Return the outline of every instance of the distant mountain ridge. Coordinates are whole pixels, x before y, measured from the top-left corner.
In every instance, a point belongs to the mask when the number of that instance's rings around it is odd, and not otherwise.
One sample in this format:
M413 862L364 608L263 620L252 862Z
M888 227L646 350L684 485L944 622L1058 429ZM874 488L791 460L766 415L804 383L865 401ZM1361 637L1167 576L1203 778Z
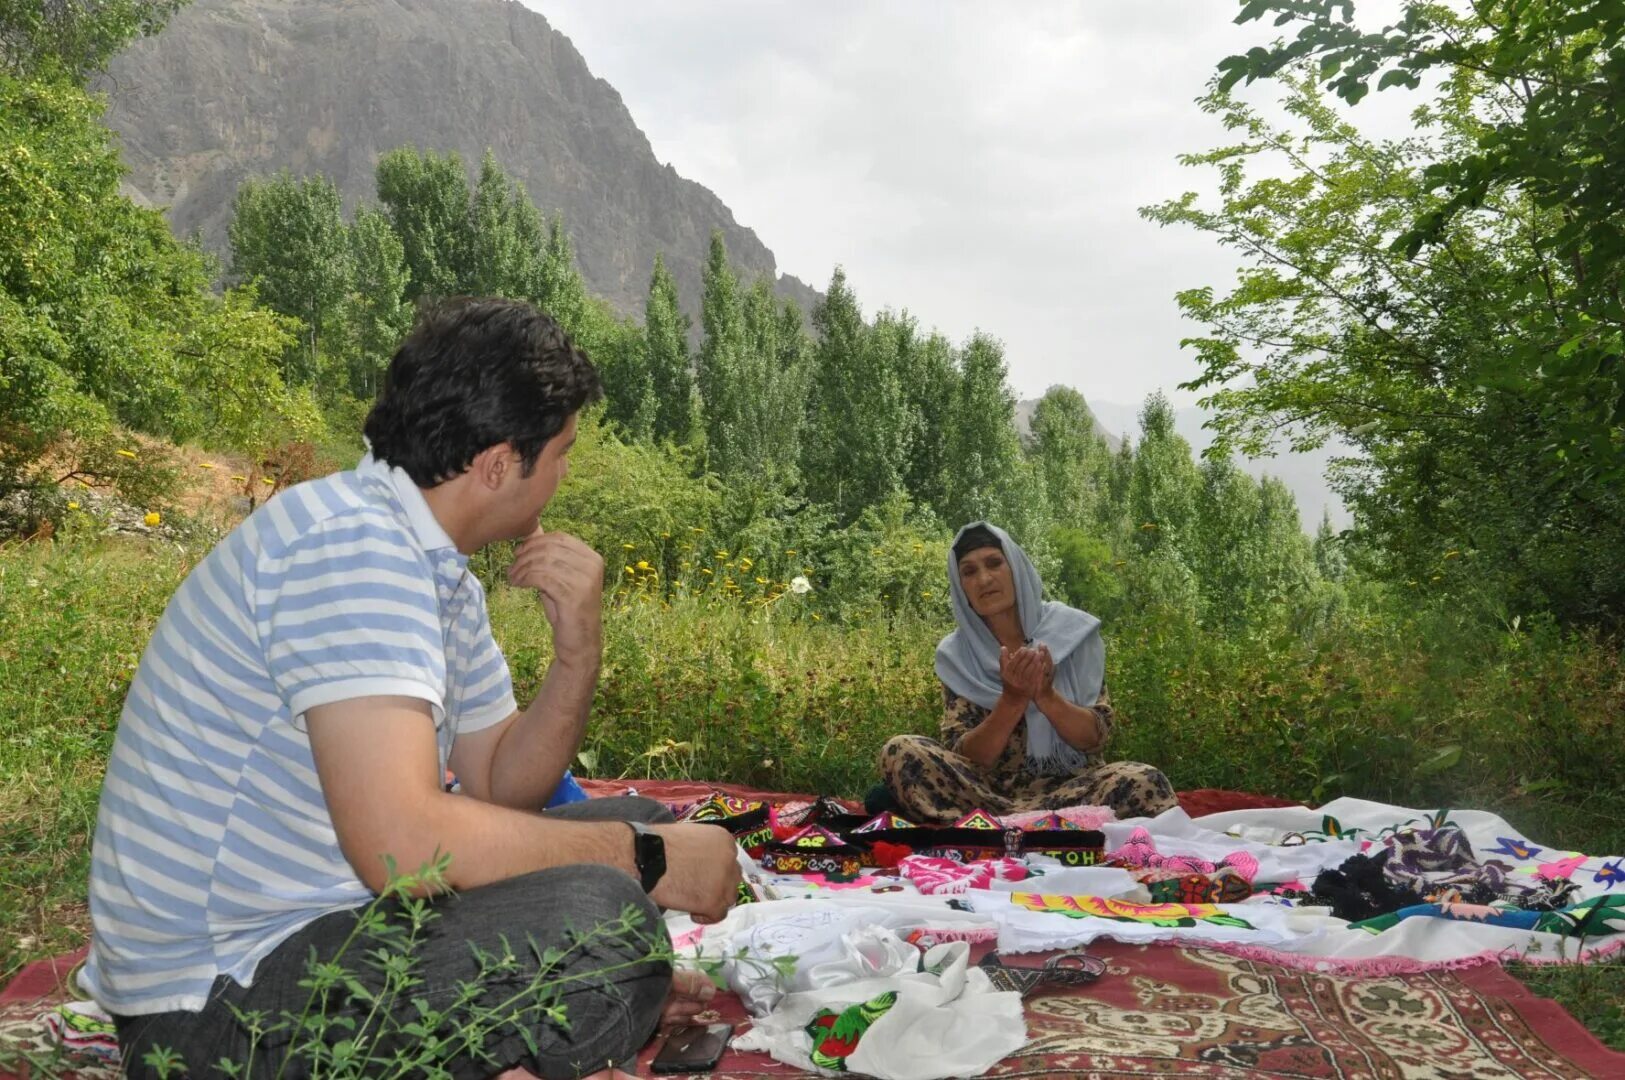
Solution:
M375 197L374 164L381 153L401 145L460 153L473 171L487 147L544 212L562 211L588 288L624 313L641 317L654 256L663 252L689 312L697 318L709 235L720 228L733 261L747 279L769 275L778 291L809 310L820 294L794 277L778 274L773 253L715 194L659 161L613 86L593 75L574 46L541 15L512 0L198 0L178 13L164 31L115 57L102 86L111 99L106 121L121 136L128 194L150 205L167 206L172 226L181 235L199 234L206 248L225 255L232 199L242 179L287 168L297 175L324 173L336 181L348 204Z

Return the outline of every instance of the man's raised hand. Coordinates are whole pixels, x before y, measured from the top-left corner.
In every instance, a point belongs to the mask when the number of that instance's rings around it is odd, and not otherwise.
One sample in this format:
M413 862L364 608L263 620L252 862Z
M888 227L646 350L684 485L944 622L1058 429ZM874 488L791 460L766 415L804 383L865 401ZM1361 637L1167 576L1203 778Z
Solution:
M534 589L540 597L545 614L553 629L555 656L564 662L598 661L602 643L602 596L604 559L577 537L565 533L538 531L522 542L506 575L514 587Z

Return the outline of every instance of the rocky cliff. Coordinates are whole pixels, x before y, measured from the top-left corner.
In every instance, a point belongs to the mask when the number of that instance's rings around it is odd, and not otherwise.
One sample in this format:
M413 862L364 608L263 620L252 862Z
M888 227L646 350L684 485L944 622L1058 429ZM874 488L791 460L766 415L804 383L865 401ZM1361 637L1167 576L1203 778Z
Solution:
M107 120L122 138L129 194L148 204L166 206L176 233L200 235L206 247L224 255L231 202L241 179L287 168L297 175L322 172L334 179L350 204L374 196L373 169L379 154L402 144L460 153L473 171L488 147L545 212L563 211L588 288L640 319L654 254L663 253L696 320L702 268L712 230L721 228L733 260L748 278L770 275L780 291L810 309L818 294L794 277L777 275L773 253L712 192L660 163L613 86L594 76L572 44L540 15L512 0L196 0L154 38L138 42L112 64L103 85L111 100Z

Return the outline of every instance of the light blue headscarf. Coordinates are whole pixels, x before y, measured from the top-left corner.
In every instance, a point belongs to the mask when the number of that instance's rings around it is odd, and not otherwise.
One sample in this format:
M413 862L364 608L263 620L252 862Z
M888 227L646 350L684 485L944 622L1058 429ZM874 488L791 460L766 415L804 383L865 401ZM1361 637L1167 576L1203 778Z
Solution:
M1100 619L1061 603L1043 601L1041 580L1027 555L1002 529L985 522L972 522L961 529L954 542L968 530L980 525L999 539L1011 570L1022 632L1028 646L1047 645L1055 664L1054 687L1070 702L1089 708L1097 701L1104 679L1104 645L1099 633ZM1003 688L999 672L1000 645L983 618L974 611L961 582L956 558L951 547L948 556L948 578L957 628L937 645L935 670L949 690L989 710L997 703ZM1042 776L1074 773L1088 763L1088 755L1067 743L1033 702L1026 709L1028 768Z

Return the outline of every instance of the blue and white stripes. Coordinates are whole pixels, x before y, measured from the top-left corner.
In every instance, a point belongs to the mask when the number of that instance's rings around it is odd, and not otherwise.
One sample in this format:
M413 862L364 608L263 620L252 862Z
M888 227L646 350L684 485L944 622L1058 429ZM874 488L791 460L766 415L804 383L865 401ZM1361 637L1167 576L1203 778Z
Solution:
M132 680L108 766L93 847L90 902L94 933L83 982L100 1004L120 1016L201 1007L219 974L248 983L259 960L293 932L324 913L365 904L371 895L340 852L303 727L303 713L316 706L371 695L408 695L431 703L444 768L454 735L498 724L516 710L507 663L491 635L483 590L405 473L368 459L358 469L290 488L248 518L192 571L170 602Z

